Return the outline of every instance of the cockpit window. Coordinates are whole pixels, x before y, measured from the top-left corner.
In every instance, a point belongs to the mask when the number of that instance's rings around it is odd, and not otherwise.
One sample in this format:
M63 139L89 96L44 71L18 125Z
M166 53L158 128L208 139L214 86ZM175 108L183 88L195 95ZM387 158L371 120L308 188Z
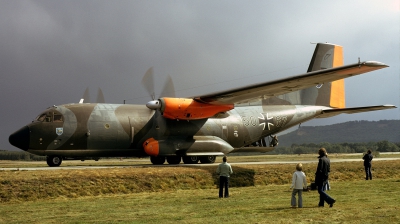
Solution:
M56 112L50 112L39 115L36 119L36 121L45 122L63 122L63 116L60 114Z
M46 115L47 114L42 114L38 116L36 120L41 122L45 121Z
M63 118L61 114L56 114L55 112L54 117L54 122L62 122L63 120Z

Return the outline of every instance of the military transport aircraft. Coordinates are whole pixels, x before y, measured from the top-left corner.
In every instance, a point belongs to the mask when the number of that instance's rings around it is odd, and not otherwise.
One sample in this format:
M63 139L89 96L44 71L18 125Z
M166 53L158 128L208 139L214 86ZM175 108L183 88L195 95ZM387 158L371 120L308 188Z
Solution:
M276 139L271 143L264 141L267 137L314 118L325 118L344 113L354 113L395 108L393 105L387 105L345 108L344 78L350 77L389 66L375 61L365 61L343 66L343 47L327 43L318 43L314 52L307 73L286 78L204 95L187 98L163 97L157 100L153 100L144 105L92 103L77 103L53 106L44 111L31 123L10 135L9 142L13 145L32 154L47 156L48 166L59 166L63 159L84 159L90 157L142 157L149 156L152 164L164 164L166 159L169 164L188 163L213 163L217 155L223 155L233 152L262 152L271 151L276 144Z

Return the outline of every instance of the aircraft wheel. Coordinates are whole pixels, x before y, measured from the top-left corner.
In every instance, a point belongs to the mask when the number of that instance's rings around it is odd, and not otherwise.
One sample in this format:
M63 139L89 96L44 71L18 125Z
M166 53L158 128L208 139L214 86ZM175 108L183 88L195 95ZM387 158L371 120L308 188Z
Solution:
M171 164L179 164L181 161L181 157L179 156L169 156L166 158L168 163Z
M165 157L163 156L156 156L158 157L154 156L150 156L150 160L152 164L156 165L160 165L164 164L165 160Z
M186 156L182 157L183 162L186 164L197 164L199 160L200 159L196 156Z
M62 161L62 157L58 156L47 156L47 160L46 158L48 166L53 167L57 167L61 165Z
M216 156L203 156L205 157L200 157L200 162L203 163L214 163L216 159Z

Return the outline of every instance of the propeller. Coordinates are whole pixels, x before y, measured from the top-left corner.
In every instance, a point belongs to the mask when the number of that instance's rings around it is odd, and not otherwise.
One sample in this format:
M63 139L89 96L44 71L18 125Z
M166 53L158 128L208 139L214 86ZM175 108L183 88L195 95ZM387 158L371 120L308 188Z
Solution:
M96 103L105 103L105 99L102 91L99 87L97 95Z
M150 67L146 72L142 79L142 83L151 97L152 100L155 100L154 84L153 71L153 67Z
M150 109L160 109L161 105L159 101L160 100L155 100L155 92L154 81L153 66L146 71L146 72L142 79L142 83L143 85L146 89L148 93L151 97L152 101L150 101L145 105ZM173 82L171 77L168 75L167 79L164 85L160 94L160 97L167 97L165 96L171 97L175 97L175 90Z
M90 102L90 100L89 87L87 87L85 91L83 96L79 102L79 103L83 103L84 101L89 102ZM99 87L97 95L96 103L105 103L105 99L102 91Z
M84 101L85 99L88 103L90 101L89 88L90 87L87 87L82 98L81 98L79 102L81 105Z

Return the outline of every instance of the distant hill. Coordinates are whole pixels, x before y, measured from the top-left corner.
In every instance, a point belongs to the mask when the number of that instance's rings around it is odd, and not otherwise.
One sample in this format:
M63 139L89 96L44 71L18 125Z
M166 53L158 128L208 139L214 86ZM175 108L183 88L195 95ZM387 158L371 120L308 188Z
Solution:
M315 143L327 142L332 143L345 143L375 142L387 140L387 141L396 143L400 141L400 120L363 121L353 121L331 125L323 126L302 126L297 130L284 135L279 136L279 146L291 146L292 144Z

